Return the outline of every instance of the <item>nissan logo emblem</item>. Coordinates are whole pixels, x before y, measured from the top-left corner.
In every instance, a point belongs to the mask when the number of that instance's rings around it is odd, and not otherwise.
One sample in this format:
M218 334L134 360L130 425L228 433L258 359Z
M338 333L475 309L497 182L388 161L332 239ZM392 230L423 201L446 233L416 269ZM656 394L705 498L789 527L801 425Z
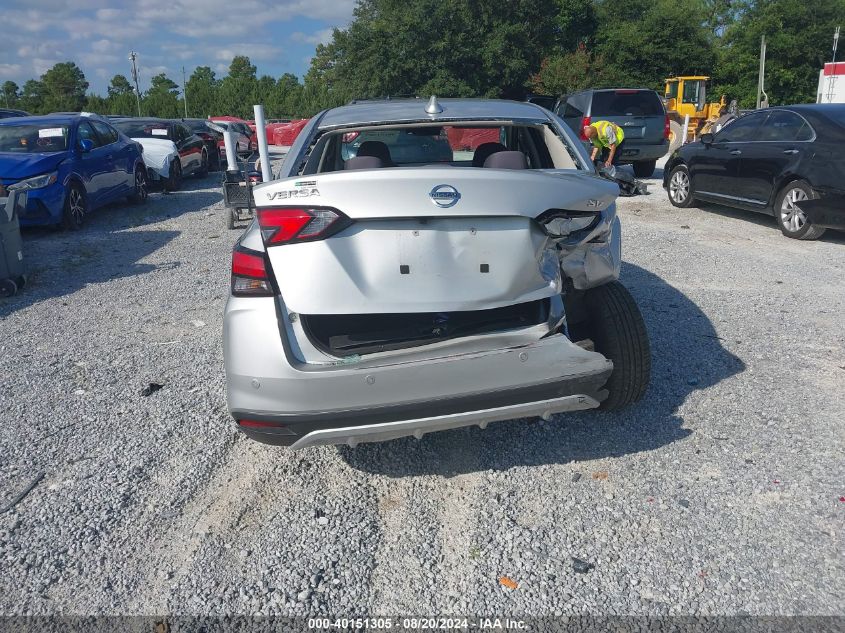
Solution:
M429 194L429 196L434 204L442 208L448 208L454 206L460 200L461 195L455 187L446 184L442 184L434 187Z

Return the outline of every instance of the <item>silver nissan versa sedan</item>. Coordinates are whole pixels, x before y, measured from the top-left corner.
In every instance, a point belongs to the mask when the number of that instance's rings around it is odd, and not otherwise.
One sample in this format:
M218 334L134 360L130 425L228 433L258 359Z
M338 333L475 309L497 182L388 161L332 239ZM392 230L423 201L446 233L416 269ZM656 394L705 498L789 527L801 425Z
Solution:
M254 440L294 447L379 441L472 425L593 408L616 409L641 399L650 377L650 352L642 316L628 291L617 281L620 269L620 225L615 206L618 186L596 174L580 142L557 116L535 104L490 100L362 100L317 114L302 132L283 163L279 178L255 188L256 217L233 249L231 288L224 319L224 349L229 409L240 429Z

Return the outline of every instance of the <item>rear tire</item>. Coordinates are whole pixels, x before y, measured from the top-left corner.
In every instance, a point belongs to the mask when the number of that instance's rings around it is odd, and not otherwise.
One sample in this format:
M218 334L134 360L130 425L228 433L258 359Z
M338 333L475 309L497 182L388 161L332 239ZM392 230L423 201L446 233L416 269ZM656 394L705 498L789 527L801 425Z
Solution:
M651 361L649 341L643 318L631 294L620 282L615 281L586 291L583 298L586 315L586 332L592 340L597 351L613 362L613 371L605 386L609 393L608 397L602 402L600 408L606 410L616 410L640 400L647 389L650 379Z
M634 173L637 178L650 178L653 176L656 166L656 159L651 161L638 161L633 163L633 167Z
M795 181L785 186L777 196L774 207L775 216L782 233L788 237L801 240L814 240L819 238L827 229L813 226L806 215L795 203L804 200L811 200L816 198L816 194L809 185L801 181Z
M203 149L201 157L201 165L196 175L199 178L203 178L207 176L209 172L209 160L207 152Z
M82 228L88 210L86 196L83 188L78 183L73 183L69 186L64 205L61 226L66 230L78 230Z
M10 279L4 279L0 281L0 297L6 298L14 296L18 290L18 286L14 280Z
M169 172L169 176L165 184L165 190L170 192L178 190L180 188L182 179L182 172L181 163L178 159L171 162Z

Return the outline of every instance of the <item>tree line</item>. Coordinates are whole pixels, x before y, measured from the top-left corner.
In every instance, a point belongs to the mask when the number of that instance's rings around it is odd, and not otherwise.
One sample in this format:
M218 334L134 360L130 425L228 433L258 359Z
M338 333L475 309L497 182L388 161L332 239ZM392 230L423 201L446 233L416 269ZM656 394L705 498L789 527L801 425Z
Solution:
M700 74L713 77L712 95L725 94L747 108L755 104L760 36L767 37L766 89L771 105L815 101L819 69L830 59L834 28L845 21L845 0L627 0L623 3L601 0L358 0L351 23L344 29L335 29L329 42L318 45L303 81L289 73L278 78L260 75L247 56L236 56L222 79L208 66L195 67L185 85L189 117L229 114L251 119L253 103L263 103L268 118L311 116L319 110L360 98L407 96L502 97L520 99L530 92L556 96L588 87L647 87L660 90L666 76ZM3 105L38 113L86 110L107 114L137 114L137 96L125 75L114 75L105 96L89 94L83 70L68 60L20 87L10 80L2 84ZM173 80L162 74L155 76L140 98L144 116L179 117L185 113L184 94Z

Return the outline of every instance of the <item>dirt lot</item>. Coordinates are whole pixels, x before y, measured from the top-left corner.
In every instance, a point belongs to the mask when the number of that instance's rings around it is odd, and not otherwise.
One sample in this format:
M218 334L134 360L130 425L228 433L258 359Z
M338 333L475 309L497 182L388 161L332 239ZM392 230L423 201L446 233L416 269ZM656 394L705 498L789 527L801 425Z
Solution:
M146 207L118 207L95 214L81 234L27 231L25 243L32 284L21 296L0 302L0 506L4 507L43 472L30 494L0 516L0 613L85 613L476 614L845 614L842 603L845 472L845 235L830 232L818 242L788 241L770 218L722 208L672 209L656 180L649 196L622 200L624 280L636 297L648 324L654 361L652 384L643 402L623 412L562 415L548 423L522 420L349 449L326 447L293 453L247 441L236 433L225 409L220 325L229 282L229 252L238 234L223 227L221 198L214 174L173 195L154 195ZM164 387L145 398L140 391L154 381ZM593 565L584 574L572 557Z

